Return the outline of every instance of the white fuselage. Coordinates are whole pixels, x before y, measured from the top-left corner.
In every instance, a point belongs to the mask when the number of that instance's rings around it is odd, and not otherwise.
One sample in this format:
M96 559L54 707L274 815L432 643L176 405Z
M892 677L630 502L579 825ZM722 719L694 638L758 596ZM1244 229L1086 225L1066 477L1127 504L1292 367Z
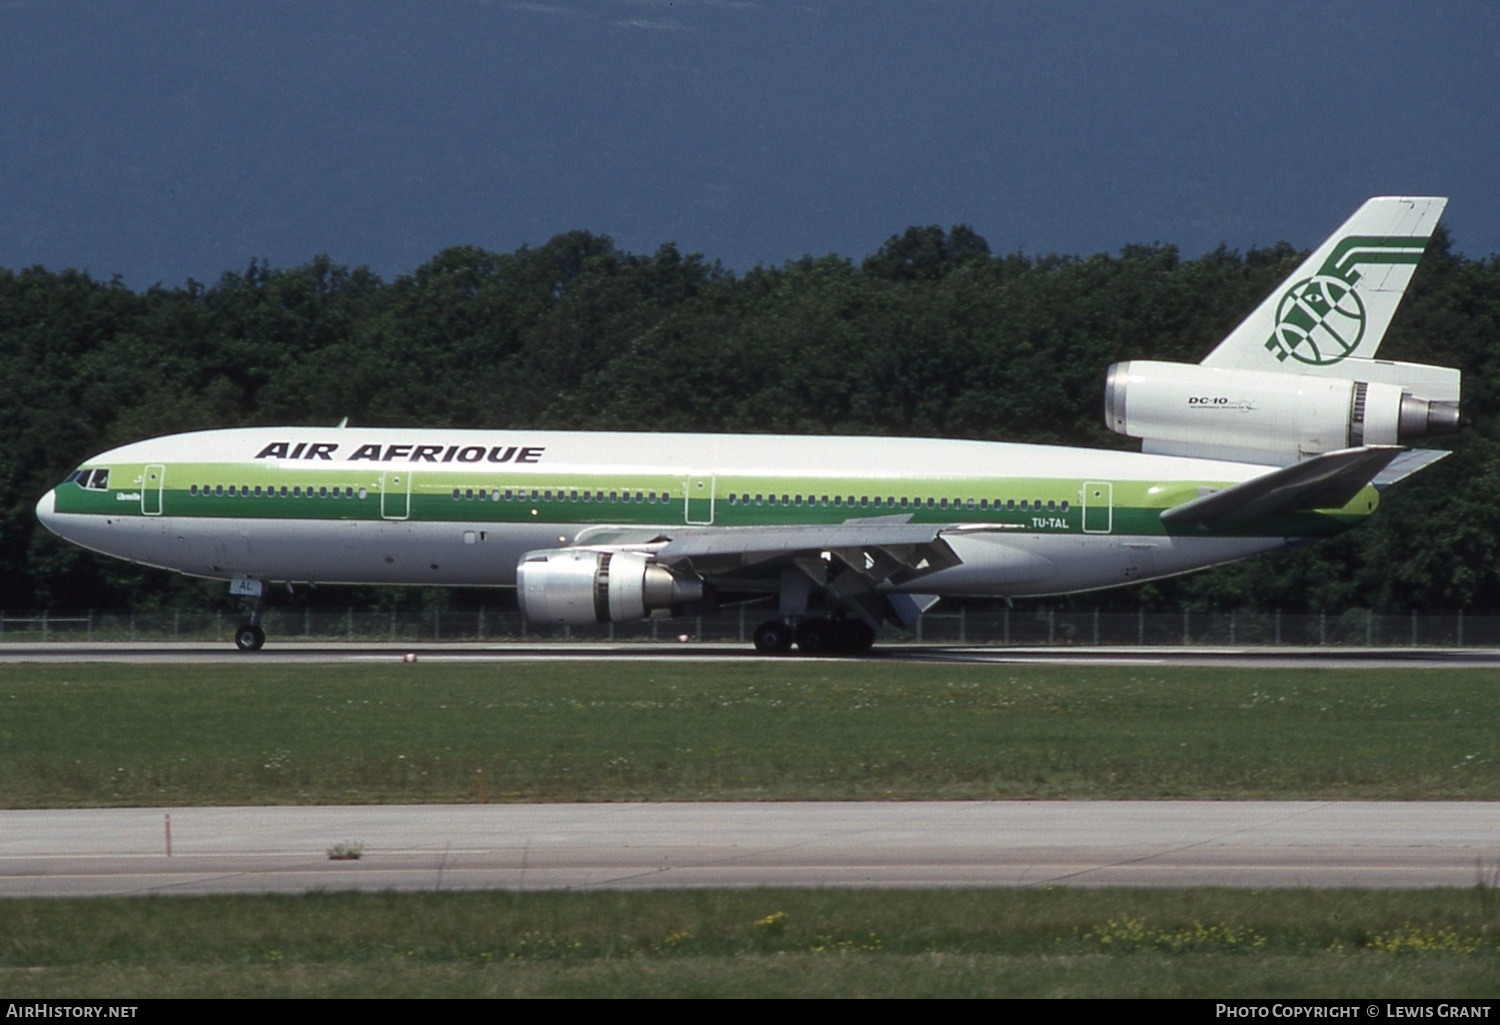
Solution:
M1158 513L1210 490L1258 477L1271 467L1125 452L936 439L353 429L257 428L179 435L122 446L84 463L82 477L49 492L37 506L46 527L83 547L135 562L208 577L319 583L514 586L520 556L539 549L648 543L654 538L719 530L764 531L807 524L935 523L961 562L887 588L932 594L1013 596L1064 593L1177 574L1277 548L1289 537L1260 529L1198 537L1162 529ZM107 488L89 473L108 469Z

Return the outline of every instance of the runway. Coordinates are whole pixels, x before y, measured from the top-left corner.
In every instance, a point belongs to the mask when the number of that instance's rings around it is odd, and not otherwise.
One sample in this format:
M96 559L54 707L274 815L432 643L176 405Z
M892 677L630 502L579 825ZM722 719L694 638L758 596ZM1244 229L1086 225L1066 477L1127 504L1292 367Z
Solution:
M287 663L310 664L363 664L399 661L409 653L424 662L622 662L807 664L807 657L758 655L749 645L717 643L468 643L384 644L272 643L258 653L240 653L230 644L154 642L122 643L61 642L44 644L0 644L0 664L37 663L70 664L74 663L243 665ZM1253 668L1335 668L1358 669L1399 668L1500 669L1500 648L1404 648L1163 646L1159 647L1022 647L923 645L880 645L862 659L877 664L906 663L1078 665L1160 665Z
M789 886L874 887L1224 886L1237 887L1472 887L1500 876L1500 803L1270 802L1045 802L733 803L208 808L0 811L0 896L252 893L298 893L317 890L620 889ZM340 844L363 853L357 860L332 860L328 852Z

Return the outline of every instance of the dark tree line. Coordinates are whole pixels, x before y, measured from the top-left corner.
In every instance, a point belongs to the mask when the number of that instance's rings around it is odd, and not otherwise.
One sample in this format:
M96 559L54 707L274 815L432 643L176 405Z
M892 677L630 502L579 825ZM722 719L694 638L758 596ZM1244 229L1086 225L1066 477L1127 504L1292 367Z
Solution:
M1183 260L1171 246L1128 247L1115 257L993 255L983 237L961 227L912 227L859 264L834 254L736 274L668 243L650 255L623 252L603 236L576 231L505 255L471 247L450 248L394 282L322 259L283 270L256 263L215 283L136 291L74 271L0 270L0 424L0 607L71 610L218 598L222 589L88 555L54 539L34 522L34 501L86 456L128 441L185 430L284 423L453 426L919 435L1128 448L1101 421L1103 371L1120 358L1197 361L1295 266L1302 255L1285 245ZM1500 454L1495 439L1500 370L1486 358L1500 326L1500 261L1457 256L1441 233L1430 248L1381 355L1462 367L1470 428L1452 441L1453 457L1388 492L1378 517L1342 539L1180 580L1086 598L1087 603L1302 610L1500 609Z

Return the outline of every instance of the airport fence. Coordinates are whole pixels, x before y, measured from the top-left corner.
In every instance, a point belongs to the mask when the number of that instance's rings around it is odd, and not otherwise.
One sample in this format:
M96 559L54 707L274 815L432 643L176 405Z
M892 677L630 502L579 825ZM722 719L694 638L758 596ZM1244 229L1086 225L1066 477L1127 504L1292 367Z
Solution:
M1105 611L1032 607L961 607L927 613L911 631L884 633L884 642L1012 646L1184 646L1500 647L1500 616L1456 613L1385 615L1362 609L1338 613ZM399 643L608 642L748 642L768 611L762 607L741 607L703 616L581 627L541 627L527 623L515 608L482 607L426 610L312 609L269 609L262 624L272 642L335 643ZM243 613L177 609L160 611L89 612L77 615L0 612L0 643L162 641L231 643Z

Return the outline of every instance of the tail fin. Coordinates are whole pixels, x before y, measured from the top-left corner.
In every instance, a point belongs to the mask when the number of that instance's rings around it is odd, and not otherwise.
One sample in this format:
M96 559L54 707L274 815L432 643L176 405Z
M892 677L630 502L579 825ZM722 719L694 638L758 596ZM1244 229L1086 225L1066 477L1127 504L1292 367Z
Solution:
M1370 199L1204 359L1202 365L1215 368L1323 375L1347 358L1368 359L1374 357L1448 200L1440 197L1379 197Z
M1250 315L1199 365L1134 360L1111 367L1106 382L1105 422L1115 432L1142 439L1144 452L1286 466L1335 452L1401 445L1458 430L1461 374L1458 369L1373 359L1446 203L1444 198L1384 197L1369 200ZM1384 478L1387 483L1426 465L1409 460Z

